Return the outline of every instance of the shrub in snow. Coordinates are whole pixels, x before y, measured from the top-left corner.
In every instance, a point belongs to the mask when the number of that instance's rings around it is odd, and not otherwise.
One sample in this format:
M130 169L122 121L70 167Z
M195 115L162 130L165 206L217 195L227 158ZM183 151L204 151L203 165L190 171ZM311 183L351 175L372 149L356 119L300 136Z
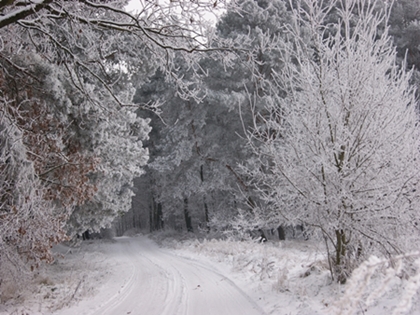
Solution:
M411 311L413 299L414 299L420 286L420 253L414 253L396 256L391 259L381 259L375 256L371 257L354 270L346 286L345 293L334 306L337 310L337 314L344 315L356 314L362 307L370 306L376 302L397 284L402 285L398 303L393 308L392 315L407 314Z

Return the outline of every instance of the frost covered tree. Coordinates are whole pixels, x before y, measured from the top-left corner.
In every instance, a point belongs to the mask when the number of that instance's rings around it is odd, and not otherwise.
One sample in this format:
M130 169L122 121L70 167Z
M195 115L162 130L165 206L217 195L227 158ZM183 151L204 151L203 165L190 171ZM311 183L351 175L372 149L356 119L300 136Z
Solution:
M204 104L215 112L209 111L208 120L202 131L204 135L210 134L214 138L203 146L202 155L208 158L204 167L210 175L209 181L215 187L224 188L225 193L217 197L226 200L213 219L213 224L220 227L226 227L237 212L237 208L245 204L252 211L256 198L246 180L238 171L237 165L251 156L245 148L243 123L247 126L252 126L252 115L248 105L248 95L253 95L258 101L259 106L258 110L262 109L268 95L272 93L274 80L272 73L281 66L279 41L284 34L284 25L289 22L290 14L284 1L245 0L238 2L238 10L229 10L221 18L217 26L217 35L224 39L236 41L240 40L242 44L237 57L230 68L224 67L221 63L206 59L204 63L209 72L206 82L207 94ZM262 228L254 221L249 223L252 228ZM242 120L237 119L240 111ZM218 130L213 133L209 130Z
M79 117L86 119L84 128L80 131L85 134L82 145L99 160L95 169L88 174L90 184L95 185L96 193L87 201L78 205L72 212L69 222L68 230L72 233L82 233L87 230L98 233L101 228L110 226L114 218L128 211L131 207L131 199L133 195L133 184L134 178L141 176L144 172L143 168L147 163L149 155L147 149L143 147L143 141L147 140L150 129L149 120L136 116L134 108L116 109L103 112L97 108L90 108L90 113L94 117ZM106 108L113 108L108 104Z
M203 18L204 13L215 9L223 2L203 1L197 2L183 1L142 1L140 12L130 13L123 10L128 1L0 1L0 69L2 137L7 144L2 149L2 161L0 167L7 180L1 182L0 247L1 263L9 252L25 261L30 259L50 261L49 249L52 244L61 241L66 237L64 231L74 234L89 228L95 230L109 223L115 216L129 209L133 177L140 175L148 155L142 144L150 130L148 120L137 117L134 111L140 107L156 112L155 104L135 104L132 100L133 93L132 82L142 84L159 68L175 85L180 96L194 98L194 90L190 88L195 79L187 82L177 75L173 62L175 51L194 72L199 56L193 52L205 51L217 58L229 59L230 53L208 48L211 35ZM44 225L36 223L42 219L52 223L47 232Z
M417 86L417 97L419 97L420 85L420 5L420 0L404 0L402 1L394 1L392 7L389 20L390 28L389 32L392 37L397 48L397 52L399 59L406 63L409 68L414 67L412 78L412 82Z
M255 115L256 127L250 131L248 138L250 147L258 156L253 167L247 169L246 173L259 188L261 196L266 202L265 214L281 223L304 224L325 239L331 271L338 281L344 282L352 270L362 258L375 252L390 255L412 249L420 235L417 227L418 219L419 138L418 119L415 109L414 88L409 84L411 73L396 65L396 51L386 28L379 32L381 23L387 23L389 8L379 14L374 11L376 2L358 0L322 2L308 0L297 2L294 8L294 22L288 26L288 39L283 42L284 52L282 56L284 67L276 73L276 82L281 94L274 97L265 107L270 116ZM337 22L327 23L328 14L334 7L339 18ZM258 120L270 127L270 133L258 127Z
M173 84L164 81L164 76L158 73L150 83L140 86L137 92L138 102L144 103L162 98L162 117L166 125L161 124L158 119L153 124L155 131L150 142L151 154L150 175L153 179L153 200L160 200L164 216L175 215L179 218L186 218L185 223L189 220L186 214L187 205L196 226L199 221L202 227L210 223L217 228L226 227L236 211L238 204L245 203L247 199L237 187L251 193L236 168L237 163L248 158L249 153L245 148L244 136L242 122L238 119L239 105L247 101L247 94L258 91L258 98L263 99L270 89L270 79L273 85L272 70L279 66L278 58L279 54L276 44L289 15L283 1L264 1L246 0L238 2L238 6L233 10L228 10L219 20L215 33L221 42L236 42L236 57L227 65L220 60L204 57L200 62L202 84L196 88L200 92L201 100L177 97L176 88ZM192 71L181 64L179 69L186 79L192 77ZM252 114L248 111L242 115L248 124L252 123Z
M394 43L397 47L397 52L400 58L404 58L406 55L406 59L408 66L415 66L419 71L420 67L420 9L420 0L401 0L393 2L389 20L390 30L390 35L394 38Z
M51 262L53 260L50 251L52 245L66 239L66 232L63 227L66 219L66 213L56 211L52 201L47 198L49 192L42 184L36 171L36 165L27 158L28 148L23 142L24 136L22 131L13 124L7 112L1 111L0 116L0 178L1 182L0 191L0 227L1 231L0 246L0 273L3 281L12 281L22 277L25 270L24 266L26 262L32 270L43 261Z
M147 173L138 184L140 185L144 182L148 183L148 190L140 193L143 199L147 199L147 206L141 209L149 211L150 230L158 228L163 219L175 218L177 228L185 227L189 231L193 231L192 215L195 204L193 200L199 186L198 182L199 174L199 158L195 149L198 144L194 138L194 129L206 112L202 106L190 99L186 100L177 95L176 86L170 82L165 81L163 72L158 71L149 83L142 85L137 91L135 99L141 102L155 101L159 98L163 101L161 118L152 115L152 130L150 139L146 144L150 151L151 157ZM180 66L179 70L183 72L185 76L189 76L188 71Z
M5 281L12 281L9 276L15 274L15 281L24 276L25 266L32 268L43 262L52 262L53 258L50 252L52 245L68 239L69 235L103 227L122 211L126 211L131 199L130 190L134 176L141 174L141 168L147 160L148 154L141 144L150 129L148 121L136 116L133 108L119 108L103 102L101 107L83 101L84 97L71 83L62 69L47 63L35 53L14 57L14 65L2 64L1 75L2 106L0 111L2 116L2 156L1 165L2 173L0 219L1 238L0 273ZM16 75L15 68L18 64L27 76Z
M36 80L30 75L11 78L14 68L3 65L0 71L1 81L1 107L0 114L1 128L0 132L1 144L0 229L1 233L0 246L0 276L6 281L15 281L24 275L25 263L32 269L43 261L52 262L50 250L53 244L67 239L64 226L69 214L70 208L78 201L87 200L95 191L87 181L86 175L95 165L94 159L73 149L76 143L67 138L67 124L49 109L47 99L53 95L42 88L42 75L39 71ZM37 68L36 61L31 59L32 68ZM63 105L57 101L57 106ZM54 76L49 77L54 80Z

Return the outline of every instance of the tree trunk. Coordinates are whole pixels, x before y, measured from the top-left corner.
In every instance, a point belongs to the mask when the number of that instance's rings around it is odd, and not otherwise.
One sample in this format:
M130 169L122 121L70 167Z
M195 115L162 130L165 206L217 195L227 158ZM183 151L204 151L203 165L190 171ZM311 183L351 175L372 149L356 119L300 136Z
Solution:
M336 248L335 246L336 252L335 267L337 278L337 279L341 284L345 283L347 279L346 266L346 251L348 242L346 239L345 231L341 229L335 231L336 237Z
M188 198L184 198L184 214L187 230L189 232L193 232L192 222L190 214L188 208Z
M90 238L90 233L87 229L87 231L83 232L82 237L83 240L89 240Z
M153 197L152 196L152 201L151 203L149 219L150 221L150 230L151 232L159 230L163 228L163 216L162 205L160 202L156 202L155 198Z
M151 204L150 202L149 213L149 228L150 232L153 232L154 225L153 224L153 214L154 200L152 200Z
M207 205L205 197L204 198L204 205L205 215L206 229L208 233L210 230L209 218L208 205Z
M279 240L285 240L285 232L283 226L279 225L277 229L278 233Z
M208 206L207 204L205 194L203 197L204 209L205 215L205 219L206 229L208 233L210 231L209 220ZM200 170L200 174L201 182L204 183L204 176L203 165L201 165Z
M157 204L156 219L156 230L159 230L164 228L163 213L162 209L162 205L159 201Z

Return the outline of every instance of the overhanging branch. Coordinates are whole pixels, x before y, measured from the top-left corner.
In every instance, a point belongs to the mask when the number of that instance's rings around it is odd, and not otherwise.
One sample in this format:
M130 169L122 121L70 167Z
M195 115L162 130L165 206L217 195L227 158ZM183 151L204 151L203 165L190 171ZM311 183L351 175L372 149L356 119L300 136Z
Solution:
M8 25L13 24L29 16L38 12L44 8L49 4L53 2L53 0L46 0L39 2L36 4L30 4L20 8L16 8L16 7L10 12L0 17L0 28L2 28ZM0 9L4 7L6 1L1 1L0 5Z

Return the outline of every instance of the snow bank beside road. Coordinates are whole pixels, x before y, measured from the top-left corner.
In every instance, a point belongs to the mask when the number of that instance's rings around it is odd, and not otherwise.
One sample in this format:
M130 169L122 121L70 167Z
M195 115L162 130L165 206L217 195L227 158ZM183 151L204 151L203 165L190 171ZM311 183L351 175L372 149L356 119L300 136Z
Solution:
M323 254L323 248L318 248L317 244L305 241L298 241L270 242L262 244L251 241L209 240L191 240L177 241L170 238L158 241L165 247L172 248L180 255L200 260L210 261L226 274L229 274L233 281L262 306L268 314L293 314L306 315L327 314L331 304L336 298L335 290L337 285L331 282L326 260Z
M56 260L52 265L43 266L31 275L32 281L23 288L17 288L10 293L10 298L0 303L0 315L6 315L12 314L21 315L38 315L55 314L59 309L70 307L85 299L93 296L99 292L99 290L113 270L112 261L104 254L104 250L109 246L111 241L91 241L82 243L76 248L63 245L59 245L54 248Z
M222 269L225 274L229 274L232 280L245 290L247 294L259 303L268 314L279 315L355 314L372 315L392 314L404 294L405 286L409 285L407 279L396 277L391 281L387 292L368 306L364 304L365 293L369 294L385 283L388 270L379 268L372 277L367 285L361 289L365 290L360 303L356 303L356 307L350 310L348 304L344 301L357 297L347 296L342 299L347 286L331 281L325 250L322 243L311 241L294 240L277 242L260 243L252 241L211 240L190 238L186 234L180 235L165 232L153 236L162 246L174 249L180 255L203 260L211 260L214 265ZM414 306L409 310L400 314L420 315L419 291L413 299Z

